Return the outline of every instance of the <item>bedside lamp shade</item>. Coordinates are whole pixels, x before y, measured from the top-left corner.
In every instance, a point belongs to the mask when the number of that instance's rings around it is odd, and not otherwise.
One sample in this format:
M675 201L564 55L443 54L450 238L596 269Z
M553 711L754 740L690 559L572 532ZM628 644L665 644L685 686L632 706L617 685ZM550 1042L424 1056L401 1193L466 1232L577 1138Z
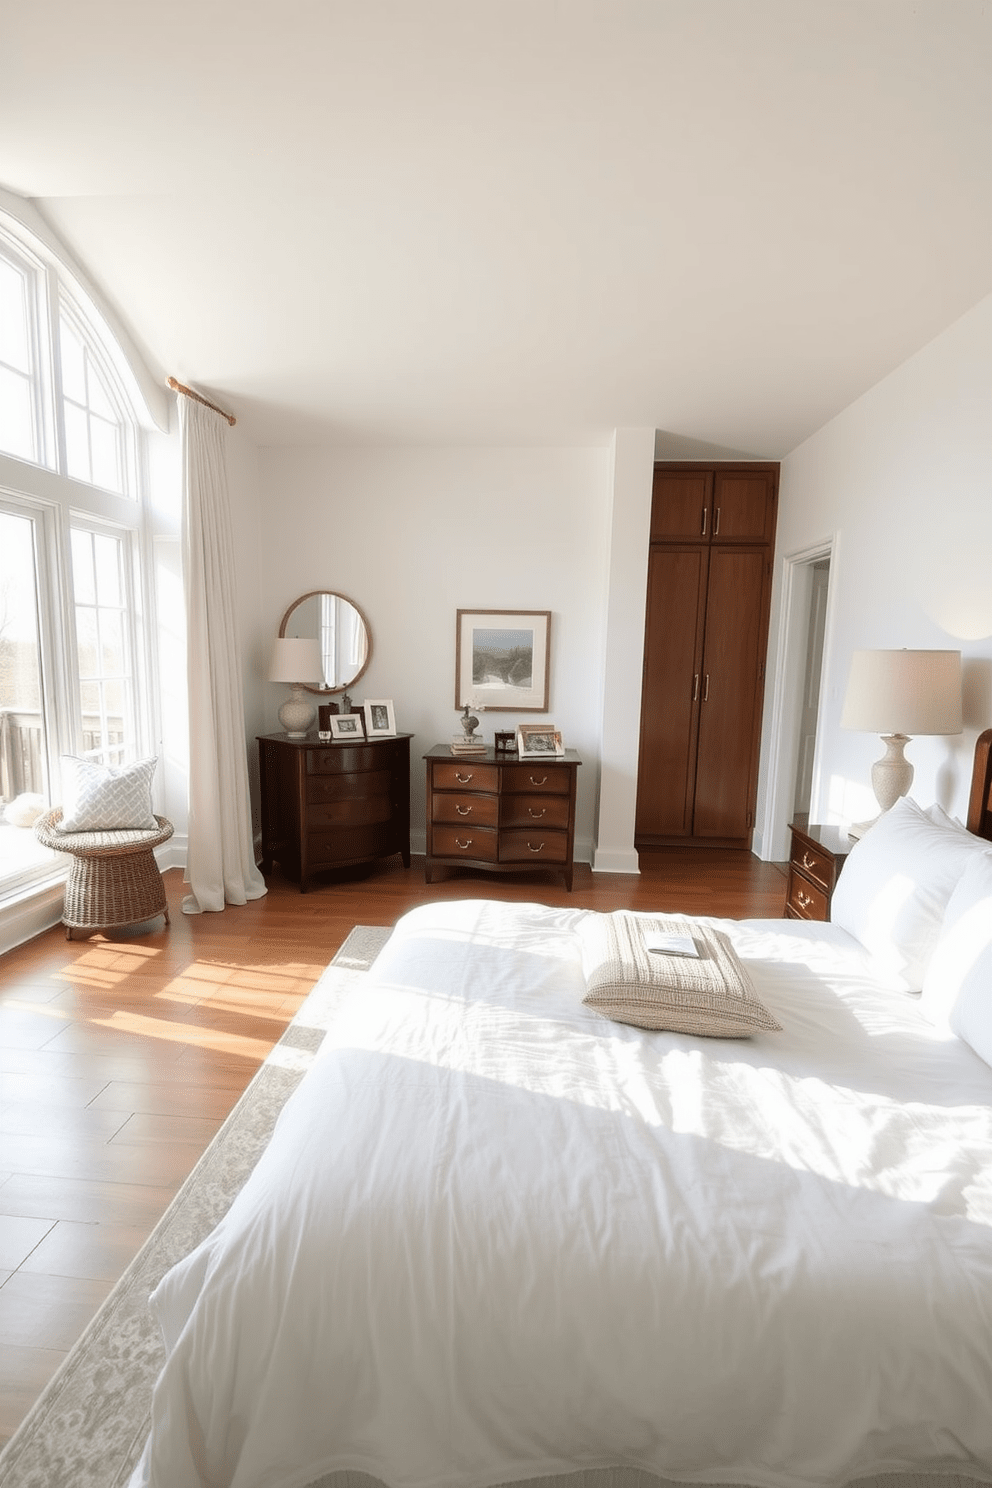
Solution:
M881 734L886 745L886 754L872 766L872 782L881 812L888 810L911 787L914 771L902 752L911 735L952 735L962 731L961 658L959 650L861 650L854 652L841 719L844 728ZM849 835L860 836L872 823L852 825Z
M316 708L303 691L304 685L321 683L323 676L322 658L319 642L315 639L279 637L274 642L268 673L268 681L289 684L292 689L291 696L279 709L279 719L289 738L305 737L316 716Z

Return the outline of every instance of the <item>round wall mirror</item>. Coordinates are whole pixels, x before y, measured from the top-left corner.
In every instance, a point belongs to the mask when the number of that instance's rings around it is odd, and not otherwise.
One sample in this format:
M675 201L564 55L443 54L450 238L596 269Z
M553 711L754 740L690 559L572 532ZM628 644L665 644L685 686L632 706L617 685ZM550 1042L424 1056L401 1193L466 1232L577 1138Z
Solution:
M279 637L318 640L323 662L324 681L322 685L304 684L309 692L319 694L344 691L360 678L368 666L372 651L371 633L367 621L358 606L344 596L330 591L310 591L293 602L284 614L279 630Z

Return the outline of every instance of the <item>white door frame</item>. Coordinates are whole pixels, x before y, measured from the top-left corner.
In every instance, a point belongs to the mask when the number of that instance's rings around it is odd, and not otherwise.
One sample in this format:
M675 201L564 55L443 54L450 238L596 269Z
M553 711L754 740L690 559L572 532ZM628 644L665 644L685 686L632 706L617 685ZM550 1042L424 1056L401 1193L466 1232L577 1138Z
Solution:
M782 594L775 656L773 662L773 685L767 781L762 827L762 858L768 861L786 861L789 855L788 824L792 815L795 784L798 721L796 703L805 668L808 619L808 571L816 561L829 560L830 570L821 678L829 673L828 659L832 632L833 597L836 592L836 534L783 556ZM821 707L817 725L811 796L811 814L815 815L819 795L821 742L823 730L822 687Z

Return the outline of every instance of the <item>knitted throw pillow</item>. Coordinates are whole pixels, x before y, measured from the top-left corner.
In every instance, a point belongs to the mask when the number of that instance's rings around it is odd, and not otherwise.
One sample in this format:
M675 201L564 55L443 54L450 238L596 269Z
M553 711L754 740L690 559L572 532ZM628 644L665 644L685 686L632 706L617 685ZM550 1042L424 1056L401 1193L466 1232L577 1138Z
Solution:
M64 833L124 829L154 829L157 824L152 812L151 785L157 763L157 757L119 767L105 766L74 756L62 756L63 780L62 820L58 829Z
M587 916L579 925L587 993L583 1002L611 1019L649 1029L667 1030L714 1037L746 1037L760 1030L780 1030L780 1026L755 995L747 973L726 934L691 918L647 919L621 911ZM643 931L654 930L691 936L699 956L679 956L647 950Z

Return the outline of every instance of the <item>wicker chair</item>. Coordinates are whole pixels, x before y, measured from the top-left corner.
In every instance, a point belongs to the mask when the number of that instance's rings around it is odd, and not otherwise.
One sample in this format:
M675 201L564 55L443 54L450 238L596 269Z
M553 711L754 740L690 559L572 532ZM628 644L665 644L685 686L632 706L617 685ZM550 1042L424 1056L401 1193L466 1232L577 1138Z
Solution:
M87 937L98 931L117 931L163 914L168 926L169 913L163 880L152 850L171 837L175 828L164 818L156 815L157 828L70 832L62 833L55 829L63 814L57 807L38 819L34 826L35 835L44 846L74 857L66 885L62 920L69 941L77 930Z

